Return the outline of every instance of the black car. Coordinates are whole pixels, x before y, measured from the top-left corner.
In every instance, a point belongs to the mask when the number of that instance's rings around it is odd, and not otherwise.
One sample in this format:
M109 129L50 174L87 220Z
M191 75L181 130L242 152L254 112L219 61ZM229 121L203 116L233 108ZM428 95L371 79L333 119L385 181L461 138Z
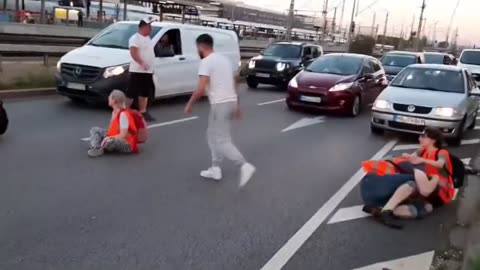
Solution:
M425 57L423 53L402 51L392 51L387 53L381 58L381 62L386 74L388 81L393 80L398 73L406 67L413 64L425 64Z
M270 45L258 56L251 59L248 64L248 68L247 83L250 88L256 88L260 84L264 84L275 85L286 88L290 80L307 65L317 58L324 54L321 46L312 44L293 42L278 42Z

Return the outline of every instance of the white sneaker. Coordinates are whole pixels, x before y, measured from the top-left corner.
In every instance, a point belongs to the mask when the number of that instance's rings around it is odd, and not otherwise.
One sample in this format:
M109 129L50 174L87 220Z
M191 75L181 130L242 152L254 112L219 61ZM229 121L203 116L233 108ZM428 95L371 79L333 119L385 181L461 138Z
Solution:
M240 178L239 187L241 188L245 186L250 180L254 173L255 173L256 169L253 165L249 163L246 163L242 165L240 171Z
M205 178L207 178L215 180L221 180L222 176L222 173L220 167L210 167L209 169L202 171L201 171L200 175Z

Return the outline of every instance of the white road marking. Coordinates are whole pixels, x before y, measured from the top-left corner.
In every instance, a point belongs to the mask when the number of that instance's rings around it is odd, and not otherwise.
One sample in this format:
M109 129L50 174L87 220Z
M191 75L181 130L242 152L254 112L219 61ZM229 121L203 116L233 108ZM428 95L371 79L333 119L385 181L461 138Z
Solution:
M198 118L198 116L194 116L192 117L184 118L171 121L155 124L153 124L146 127L149 129L155 128L159 127L166 126L183 122L194 120ZM86 138L81 138L82 141L90 141L90 137L84 137Z
M259 106L262 106L275 103L284 102L285 100L285 98L281 99L265 102L256 104Z
M480 117L476 117L476 120L480 120Z
M320 117L304 118L303 118L294 123L281 131L284 132L289 131L291 130L305 127L316 124L321 123L323 123L325 118L324 116L318 116Z
M344 208L339 209L334 215L328 222L328 224L331 224L350 220L362 218L370 216L371 215L367 213L363 211L362 212L363 205L359 205L355 206Z
M475 129L476 130L480 130L480 126L475 126L474 130Z
M359 169L324 205L290 238L287 242L260 270L280 270L296 252L308 239L336 208L341 202L355 187L365 175L363 169ZM382 147L371 159L380 159L393 148L397 141L393 140Z
M471 158L463 158L465 159L461 159L461 160L464 164L469 165L471 161Z
M419 148L418 144L407 144L403 145L398 145L393 148L393 151L406 150L414 150ZM476 144L480 143L480 139L471 139L469 140L462 140L461 145L465 145Z
M355 270L379 270L383 269L402 270L413 270L411 269L420 270L426 270L430 269L431 264L433 260L434 251L428 252L412 256L402 258L394 260L378 263L360 268L352 269Z

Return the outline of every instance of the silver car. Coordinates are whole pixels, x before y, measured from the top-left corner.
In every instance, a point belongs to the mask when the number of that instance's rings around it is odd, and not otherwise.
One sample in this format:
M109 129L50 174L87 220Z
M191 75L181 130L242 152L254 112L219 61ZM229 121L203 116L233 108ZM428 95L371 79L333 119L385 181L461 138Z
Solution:
M404 68L384 91L378 96L372 108L371 131L376 134L381 134L385 130L397 131L410 133L421 134L426 127L436 127L443 131L446 137L453 139L454 143L459 144L466 129L474 129L480 100L478 96L480 91L472 76L467 70L454 66L431 64L417 64Z

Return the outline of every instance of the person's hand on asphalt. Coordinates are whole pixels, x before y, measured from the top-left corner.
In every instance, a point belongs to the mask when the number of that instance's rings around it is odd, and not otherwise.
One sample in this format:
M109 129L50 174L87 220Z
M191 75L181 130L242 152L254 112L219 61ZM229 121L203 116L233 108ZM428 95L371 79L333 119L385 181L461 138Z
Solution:
M110 137L106 137L102 140L101 147L104 148L106 144L111 138Z

